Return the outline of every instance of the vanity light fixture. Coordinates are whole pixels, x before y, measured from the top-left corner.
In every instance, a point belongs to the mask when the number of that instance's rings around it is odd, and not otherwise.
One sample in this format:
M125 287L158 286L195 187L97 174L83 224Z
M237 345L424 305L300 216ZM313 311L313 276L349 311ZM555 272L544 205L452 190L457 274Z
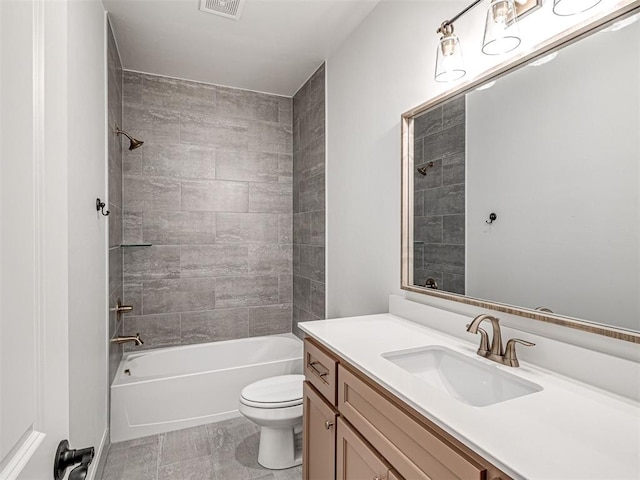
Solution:
M498 55L512 51L520 45L521 41L518 31L516 7L513 0L491 0L487 14L482 49L483 53L490 55ZM442 35L438 43L436 59L436 68L434 78L436 82L452 82L458 80L466 75L459 38L454 34L454 22L479 4L483 0L476 0L449 20L443 22L436 32Z
M599 4L602 0L554 0L553 12L559 16L569 16L579 14L589 10Z
M458 80L466 75L459 39L454 33L454 29L453 24L444 21L437 32L442 34L437 49L435 79L438 82L452 82Z
M492 0L488 11L487 12L483 42L482 51L488 55L500 55L511 51L517 48L521 42L519 35L516 10L514 0Z

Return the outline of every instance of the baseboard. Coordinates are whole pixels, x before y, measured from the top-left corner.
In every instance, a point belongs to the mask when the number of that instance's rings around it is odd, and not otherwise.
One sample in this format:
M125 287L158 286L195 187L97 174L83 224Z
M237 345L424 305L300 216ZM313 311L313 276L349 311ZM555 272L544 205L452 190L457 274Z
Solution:
M101 480L103 476L107 456L109 448L109 428L107 427L104 432L99 446L96 452L92 465L95 465L93 469L91 467L85 480Z

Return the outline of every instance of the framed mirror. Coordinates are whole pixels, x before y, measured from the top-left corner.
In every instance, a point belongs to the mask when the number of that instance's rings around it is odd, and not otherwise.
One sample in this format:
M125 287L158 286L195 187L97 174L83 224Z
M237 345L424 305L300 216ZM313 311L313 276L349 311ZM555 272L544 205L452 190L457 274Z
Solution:
M564 39L552 42L517 63L494 71L483 78L405 113L402 119L402 288L625 340L640 344L640 20L640 8L636 8L616 18L607 18Z

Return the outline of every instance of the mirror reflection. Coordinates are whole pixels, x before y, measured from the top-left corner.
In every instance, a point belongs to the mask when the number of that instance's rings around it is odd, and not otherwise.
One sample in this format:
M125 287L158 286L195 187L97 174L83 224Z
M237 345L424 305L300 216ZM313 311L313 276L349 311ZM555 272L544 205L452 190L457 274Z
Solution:
M505 304L546 311L621 328L640 331L640 57L640 22L625 22L603 30L487 84L477 90L440 104L414 118L413 129L413 285L436 289Z

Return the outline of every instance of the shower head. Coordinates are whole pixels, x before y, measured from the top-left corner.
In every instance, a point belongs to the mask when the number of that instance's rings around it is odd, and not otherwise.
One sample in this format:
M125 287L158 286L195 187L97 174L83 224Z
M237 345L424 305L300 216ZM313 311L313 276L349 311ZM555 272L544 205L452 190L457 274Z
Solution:
M424 176L428 175L427 174L428 169L432 168L434 166L434 162L432 161L422 167L418 168L417 167L417 172Z
M130 141L130 143L129 150L133 150L138 148L142 146L145 142L134 138L126 132L118 128L116 128L116 132L115 133L119 135L122 134L126 136Z

